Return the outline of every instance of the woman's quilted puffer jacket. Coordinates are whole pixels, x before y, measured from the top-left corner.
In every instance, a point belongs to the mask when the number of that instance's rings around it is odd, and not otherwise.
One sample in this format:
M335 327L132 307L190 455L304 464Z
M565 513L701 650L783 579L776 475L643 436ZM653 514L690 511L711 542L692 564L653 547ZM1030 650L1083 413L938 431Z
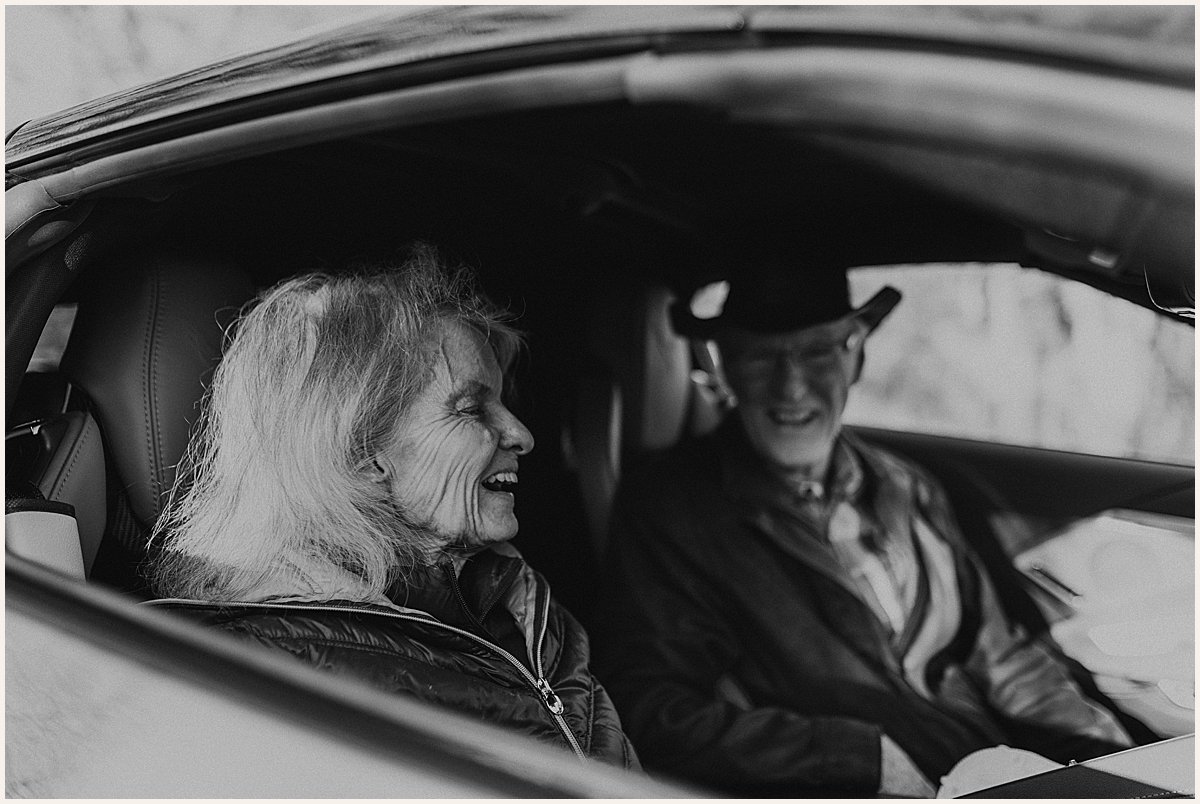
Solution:
M639 767L633 748L625 736L613 703L589 670L589 638L577 621L551 598L548 584L514 553L499 555L489 552L458 576L448 561L417 584L408 583L389 596L402 604L381 600L368 603L331 600L316 602L286 596L245 602L170 600L151 601L196 621L288 653L320 669L355 677L381 690L408 695L467 713L562 747L579 755L627 768Z

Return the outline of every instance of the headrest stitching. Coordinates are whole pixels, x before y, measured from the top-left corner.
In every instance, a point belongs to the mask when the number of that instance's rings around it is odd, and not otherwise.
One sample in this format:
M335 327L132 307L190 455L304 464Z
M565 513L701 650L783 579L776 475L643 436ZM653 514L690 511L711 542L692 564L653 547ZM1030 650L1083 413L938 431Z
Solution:
M151 475L149 479L153 511L158 512L159 479L162 449L161 444L161 434L158 427L157 414L159 406L157 326L160 316L159 306L161 297L159 272L152 270L148 272L150 281L148 289L150 295L143 362L146 374L143 379L149 386L142 394L145 410L147 456Z

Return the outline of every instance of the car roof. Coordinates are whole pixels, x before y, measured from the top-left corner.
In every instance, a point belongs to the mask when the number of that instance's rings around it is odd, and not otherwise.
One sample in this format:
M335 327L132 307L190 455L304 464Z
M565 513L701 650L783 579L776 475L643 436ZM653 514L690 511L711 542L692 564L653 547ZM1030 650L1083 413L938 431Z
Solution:
M1008 6L819 6L797 7L765 6L455 6L394 10L315 34L290 44L231 59L108 96L22 124L6 140L7 162L15 165L171 119L205 110L222 123L306 103L337 79L368 73L377 84L381 72L394 71L397 85L418 84L456 74L484 73L521 65L588 58L642 50L675 51L706 47L759 47L796 37L848 39L895 44L916 41L947 47L1006 51L1032 58L1074 61L1093 70L1124 72L1191 87L1194 79L1194 9L1190 6Z

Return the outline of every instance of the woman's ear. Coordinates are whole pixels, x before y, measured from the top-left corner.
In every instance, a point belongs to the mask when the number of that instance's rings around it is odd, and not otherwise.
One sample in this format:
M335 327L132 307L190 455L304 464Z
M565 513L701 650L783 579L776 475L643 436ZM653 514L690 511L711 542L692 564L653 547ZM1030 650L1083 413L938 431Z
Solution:
M390 482L393 473L390 461L385 457L381 455L377 455L370 460L364 469L370 480L377 483L385 483Z

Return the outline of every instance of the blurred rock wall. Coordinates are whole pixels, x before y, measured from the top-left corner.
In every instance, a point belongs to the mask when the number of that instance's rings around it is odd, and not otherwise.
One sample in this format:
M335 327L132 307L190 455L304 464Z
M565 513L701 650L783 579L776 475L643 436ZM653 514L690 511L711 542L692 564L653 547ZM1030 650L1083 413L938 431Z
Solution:
M1079 452L1194 464L1195 354L1194 329L1084 285L1016 265L974 270L969 266L925 266L884 270L859 268L852 277L852 292L858 304L886 283L901 289L904 299L868 342L865 370L847 409L847 420L865 424Z
M5 7L5 131L30 118L204 65L219 59L284 43L312 29L355 20L380 10L369 6L243 5L11 5Z
M847 413L852 419L873 424L1119 455L1136 455L1194 463L1194 332L1083 287L1044 288L1050 278L1014 268L1013 276L990 276L968 288L947 280L958 273L914 272L902 281L906 299L871 342L867 370ZM317 28L360 19L378 10L370 6L234 5L123 6L118 5L5 6L6 82L6 131L27 119L241 53L280 44ZM1193 16L1182 13L1178 29L1190 35ZM863 274L861 293L879 283ZM886 281L896 284L902 277L889 271Z

